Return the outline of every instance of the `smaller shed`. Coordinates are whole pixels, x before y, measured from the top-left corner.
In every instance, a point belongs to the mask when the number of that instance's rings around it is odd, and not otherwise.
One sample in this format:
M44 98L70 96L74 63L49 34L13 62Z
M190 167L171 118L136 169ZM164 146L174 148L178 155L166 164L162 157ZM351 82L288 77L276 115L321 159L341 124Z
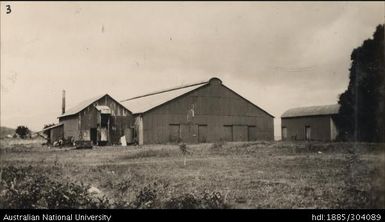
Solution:
M335 140L338 132L334 121L335 117L338 112L340 107L339 104L332 104L332 105L300 107L290 109L283 113L281 117L282 136L282 140L312 140L331 141Z
M104 94L84 101L80 103L76 106L68 110L63 109L65 112L58 117L59 124L63 124L62 137L68 140L70 139L76 141L91 141L93 145L102 145L121 144L120 140L124 136L129 143L131 143L133 119L131 111L126 108L108 94Z
M64 139L63 134L63 123L60 123L43 129L42 132L43 132L47 135L47 139L49 144L54 143L52 142L62 140Z

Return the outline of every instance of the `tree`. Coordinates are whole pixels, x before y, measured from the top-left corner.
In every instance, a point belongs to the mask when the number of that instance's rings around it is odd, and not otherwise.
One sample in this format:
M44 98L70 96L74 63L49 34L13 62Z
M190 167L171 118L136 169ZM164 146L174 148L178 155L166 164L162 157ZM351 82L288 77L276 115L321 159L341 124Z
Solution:
M20 136L20 138L24 139L27 138L28 135L30 135L30 129L29 131L28 127L24 126L18 126L15 131L16 134Z
M339 112L336 118L336 124L339 131L338 138L342 140L362 141L373 142L384 142L385 132L384 128L385 124L384 120L385 116L384 110L385 104L385 85L384 78L385 74L384 41L384 24L378 25L372 39L365 40L361 46L353 50L351 57L352 62L349 76L350 80L347 90L340 95L338 103L341 105Z

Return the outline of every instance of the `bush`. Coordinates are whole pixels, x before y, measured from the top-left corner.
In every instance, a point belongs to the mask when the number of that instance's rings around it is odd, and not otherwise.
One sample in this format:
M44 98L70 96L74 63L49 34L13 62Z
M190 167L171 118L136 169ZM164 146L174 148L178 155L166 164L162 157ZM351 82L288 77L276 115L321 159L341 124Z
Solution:
M221 141L213 143L211 147L213 149L219 149L223 148L224 144L225 146L225 141L221 139L219 140Z
M184 194L177 197L174 197L169 200L165 202L164 207L168 209L197 209L200 204L196 196L192 194L188 193L189 194Z
M132 189L133 185L131 181L126 181L124 185L120 184L121 190L121 197L111 201L100 194L93 194L89 192L90 186L82 183L75 183L68 179L61 180L53 178L60 178L61 173L48 172L44 173L30 166L26 167L19 167L9 166L0 170L0 209L68 209L86 209L90 208L95 209L118 208L143 209L163 208L182 209L217 209L228 208L221 193L205 191L201 193L183 193L177 196L175 190L170 187L167 182L158 181L147 185L137 190ZM128 190L132 190L136 195L134 201L129 201L122 195Z
M135 200L130 204L130 208L139 209L159 208L174 209L220 209L229 208L229 205L225 204L223 195L219 192L212 192L206 191L199 193L183 193L179 195L175 195L176 192L166 184L162 183L158 183L154 182L154 183L148 185L141 189L137 195Z
M178 145L179 147L180 152L181 150L182 155L192 154L193 153L189 151L187 145L188 144L181 142L183 143L179 143Z
M20 168L9 166L1 170L0 191L0 208L12 208L27 209L46 208L50 209L65 208L106 208L110 207L109 199L94 196L88 193L89 186L74 183L68 180L62 181L53 180L47 175L35 172L32 166Z
M136 196L136 199L131 203L130 204L130 208L138 209L142 209L155 208L160 207L161 204L160 197L163 193L165 189L168 185L159 184L155 182L154 183L147 185L142 189L140 190Z
M223 196L220 192L214 192L204 191L203 193L196 195L197 194L186 193L176 197L174 197L168 200L164 203L164 208L173 209L222 209L229 208L229 207L225 202Z

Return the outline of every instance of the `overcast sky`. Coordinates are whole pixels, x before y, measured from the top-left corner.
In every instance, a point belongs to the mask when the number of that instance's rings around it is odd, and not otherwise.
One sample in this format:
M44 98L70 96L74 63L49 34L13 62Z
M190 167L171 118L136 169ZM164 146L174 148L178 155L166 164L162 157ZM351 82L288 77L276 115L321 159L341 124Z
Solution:
M365 40L371 37L377 25L384 22L385 2L153 2L1 2L1 126L15 127L22 124L34 130L38 130L48 123L56 122L61 110L61 92L64 88L67 93L67 109L85 99L107 93L119 100L157 90L206 80L215 76L221 78L223 83L276 117L275 121L276 135L280 132L280 116L286 109L298 106L319 105L336 103L339 95L347 86L351 52ZM6 3L11 6L12 12L6 15Z

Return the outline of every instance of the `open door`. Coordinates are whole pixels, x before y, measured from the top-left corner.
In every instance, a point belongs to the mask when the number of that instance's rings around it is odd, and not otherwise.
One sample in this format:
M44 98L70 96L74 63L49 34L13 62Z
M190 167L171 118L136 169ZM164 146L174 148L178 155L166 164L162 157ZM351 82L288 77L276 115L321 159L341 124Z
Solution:
M110 139L109 131L110 129L110 121L111 115L107 113L108 114L103 114L102 112L101 116L101 120L100 131L100 137L99 139L100 145L106 145Z
M91 128L90 131L90 138L93 144L93 145L97 145L97 128Z

